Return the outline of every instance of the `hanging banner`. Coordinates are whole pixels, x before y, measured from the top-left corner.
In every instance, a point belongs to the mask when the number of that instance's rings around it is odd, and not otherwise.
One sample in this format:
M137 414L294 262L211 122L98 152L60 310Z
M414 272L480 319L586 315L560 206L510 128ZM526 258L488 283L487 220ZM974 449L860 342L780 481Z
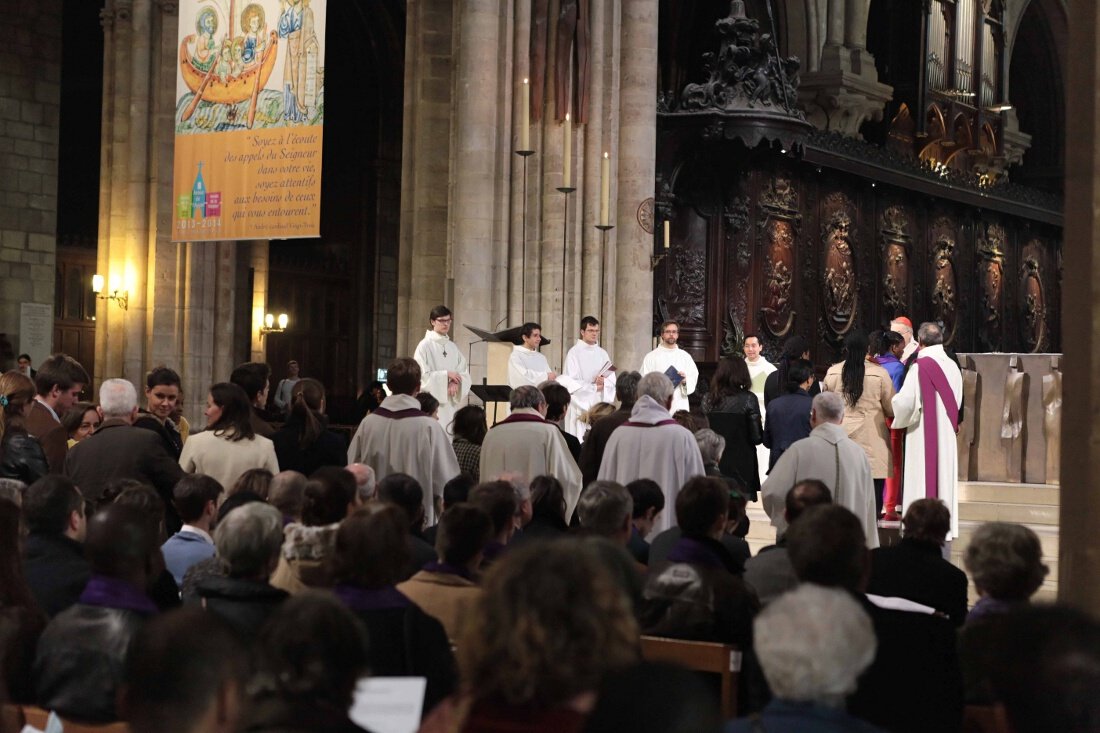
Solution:
M319 236L324 97L324 45L327 0L180 0L175 128L172 241L277 239Z

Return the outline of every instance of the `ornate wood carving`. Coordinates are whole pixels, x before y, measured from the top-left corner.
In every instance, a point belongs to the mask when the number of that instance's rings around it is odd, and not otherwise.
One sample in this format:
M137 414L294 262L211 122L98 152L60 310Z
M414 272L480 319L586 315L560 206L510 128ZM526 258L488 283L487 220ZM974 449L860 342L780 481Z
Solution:
M774 338L782 338L789 333L795 318L793 306L793 287L796 268L796 260L794 248L797 226L801 218L798 212L798 196L788 177L777 176L771 180L760 196L760 224L764 250L764 280L760 311L764 327Z
M854 206L845 193L835 192L828 195L823 202L822 232L823 260L822 284L825 311L823 315L827 326L837 337L847 333L854 323L859 290L856 278L856 271L852 232Z
M1043 352L1047 347L1047 312L1046 295L1041 270L1040 255L1042 248L1040 240L1032 239L1026 247L1020 270L1021 287L1020 292L1020 301L1022 308L1021 335L1023 347L1031 353Z
M980 315L978 334L983 349L989 351L1002 351L1002 309L1004 289L1005 231L1000 224L987 224L984 235L979 234L977 241L977 250L979 257L979 279L981 288Z
M744 324L747 311L748 285L752 252L748 229L749 221L749 197L731 195L723 210L726 252L735 252L732 275L733 291L732 297L728 298L723 325L724 337L720 352L722 356L740 353L745 335Z
M908 288L911 239L909 232L911 225L908 213L905 208L899 205L892 205L884 210L880 218L880 228L883 298L885 306L892 317L909 312L909 297Z
M933 282L930 300L934 318L944 325L944 344L949 345L954 341L957 331L958 286L956 275L956 226L953 220L948 217L939 217L933 222L932 261Z

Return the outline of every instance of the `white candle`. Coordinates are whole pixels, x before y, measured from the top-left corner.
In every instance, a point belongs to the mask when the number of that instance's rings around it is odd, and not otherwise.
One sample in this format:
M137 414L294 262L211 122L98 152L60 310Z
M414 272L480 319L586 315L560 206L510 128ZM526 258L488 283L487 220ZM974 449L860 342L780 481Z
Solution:
M524 77L522 87L521 100L520 144L519 149L523 151L530 150L530 137L529 133L530 123L530 93L529 80Z
M563 156L564 156L562 188L571 188L571 129L570 114L566 112L564 126L564 147Z
M600 215L600 226L609 226L610 185L610 170L609 153L605 152L601 164L601 192Z
M667 251L670 247L670 222L666 219L663 223L663 233L664 249Z

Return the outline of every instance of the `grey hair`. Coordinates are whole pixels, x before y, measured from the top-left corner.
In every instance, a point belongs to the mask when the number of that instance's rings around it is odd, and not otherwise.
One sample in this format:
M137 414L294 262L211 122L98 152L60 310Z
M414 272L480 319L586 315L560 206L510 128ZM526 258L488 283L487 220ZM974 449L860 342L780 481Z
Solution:
M115 378L106 380L102 384L99 391L100 408L103 414L104 419L111 418L129 417L137 407L137 393L133 384L129 380Z
M627 372L621 372L616 375L616 398L620 403L631 404L636 401L638 384L642 378L639 372L635 371L629 371Z
M856 689L858 676L871 664L876 652L877 642L870 618L847 591L808 583L804 583L772 601L754 620L754 645L766 679L777 698L801 702L814 702L835 707L841 707L846 696Z
M297 518L301 515L307 478L301 472L290 470L276 473L268 486L268 502L286 516Z
M584 527L601 536L611 536L623 528L633 515L633 498L625 486L613 481L601 480L590 483L582 492L576 508L580 523Z
M636 394L638 399L647 395L661 404L665 404L673 394L673 385L667 376L661 372L651 372L643 375L638 384Z
M375 471L371 466L361 463L352 463L347 466L347 470L355 476L359 498L364 502L373 498L375 494L377 481Z
M718 463L725 449L726 443L725 438L709 428L697 430L694 435L704 462L705 463Z
M835 423L839 423L843 421L845 409L844 401L840 394L833 392L821 392L813 398L812 407L819 421Z
M943 330L939 324L935 322L923 322L918 329L918 343L922 346L926 346L939 345L943 343Z
M0 478L0 500L6 500L10 501L18 506L22 506L23 495L27 485L17 479L9 478Z
M1038 589L1048 572L1047 566L1042 563L1042 548L1038 535L1031 529L1021 525L1002 522L989 522L978 527L974 532L964 554L964 564L979 591L996 599L1009 601L1026 600Z
M273 506L262 502L251 502L231 510L218 524L213 535L218 554L228 567L229 577L254 578L268 574L273 570L284 540L283 519L281 512Z
M546 399L541 390L536 387L528 385L523 385L513 390L510 397L510 406L512 410L525 408L536 409L541 405L546 403Z

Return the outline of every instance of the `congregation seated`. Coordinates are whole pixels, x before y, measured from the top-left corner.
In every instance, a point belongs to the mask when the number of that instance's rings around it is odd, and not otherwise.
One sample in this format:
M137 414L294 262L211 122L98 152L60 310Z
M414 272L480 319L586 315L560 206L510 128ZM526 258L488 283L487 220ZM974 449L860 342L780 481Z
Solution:
M24 493L23 514L29 533L25 542L23 571L24 576L39 607L51 618L76 603L88 580L90 572L83 545L86 530L85 503L80 491L70 479L57 474L51 474L40 479L29 486Z
M485 577L484 592L468 619L457 649L462 689L442 703L426 718L420 733L579 733L594 703L594 694L609 673L626 668L638 660L639 631L627 600L589 545L574 539L525 546L504 557Z
M531 520L524 525L521 532L517 532L513 537L513 543L518 545L537 540L557 539L565 536L569 528L565 521L566 503L563 485L554 476L542 475L534 478L530 485Z
M225 562L216 555L191 566L185 574L180 589L181 600L185 603L196 603L200 601L198 594L198 584L207 578L216 577L225 577L227 573ZM218 509L216 526L226 519L229 513L239 507L254 503L263 503L262 499L257 495L251 492L244 491L225 498Z
M650 565L650 545L646 539L652 531L665 507L665 498L657 483L649 479L638 479L627 484L626 488L631 495L633 501L631 535L626 547L636 561L644 565Z
M477 582L484 548L492 536L492 521L483 510L467 504L456 504L445 510L440 520L436 543L437 560L428 563L410 579L398 584L397 589L442 624L452 644L457 641L460 624L472 605L482 594Z
M284 470L274 476L269 487L268 502L282 513L284 524L294 522L300 522L304 497L304 492L307 481L306 476L296 471Z
M962 712L962 683L956 646L955 629L949 618L933 609L902 599L888 599L894 603L864 595L869 559L861 521L850 510L838 505L809 506L787 533L790 559L800 581L844 590L856 597L872 621L878 645L873 662L860 677L856 690L847 700L850 714L876 725L900 733L921 733L958 730Z
M480 484L472 489L469 495L469 503L479 508L489 516L493 525L493 535L483 551L482 569L486 569L497 561L504 554L516 531L516 517L518 510L518 503L514 487L509 481L497 480Z
M358 493L362 502L365 502L375 497L377 482L376 476L374 470L368 465L361 463L350 463L345 467L355 478Z
M685 484L676 497L676 517L682 536L671 549L663 562L651 565L644 591L642 626L644 634L747 646L751 638L751 623L758 606L755 596L740 578L741 567L720 541L728 522L729 491L723 481L709 477L696 477Z
M0 698L25 703L33 702L34 696L30 682L36 642L49 619L36 602L23 574L20 546L23 533L20 507L6 498L0 498Z
M601 684L594 709L585 724L584 733L620 733L625 730L634 733L711 733L719 731L721 715L713 689L695 672L673 664L643 661L624 669L610 672Z
M348 713L358 681L369 671L368 635L363 623L340 600L328 593L307 590L280 605L261 629L253 647L253 673L248 684L248 694L242 723L238 729L244 733L367 733L352 721Z
M341 522L336 537L332 562L336 596L366 625L369 641L368 659L371 673L378 676L419 676L428 679L423 710L428 711L455 689L455 666L446 631L437 619L429 615L395 587L402 578L408 563L407 531L405 514L400 508L383 503L370 503Z
M243 492L250 492L258 496L263 500L267 502L271 483L274 474L266 468L253 468L245 471L241 474L233 485L227 488L227 497Z
M215 530L214 539L218 555L225 568L225 575L213 575L200 579L196 584L197 597L207 611L219 617L242 639L252 641L263 623L288 596L287 591L271 586L269 579L278 563L284 535L282 517L278 509L262 502L250 502L229 512Z
M742 533L747 532L746 503L744 496L740 492L729 490L727 482L718 479L727 489L729 498L726 523L719 539L729 556L733 558L736 573L741 574L745 563L751 557L751 550ZM650 544L649 567L666 562L669 554L683 536L682 527L674 526L655 536Z
M443 489L441 513L456 505L467 502L470 490L477 485L477 481L471 478L469 474L463 472L454 477L445 484ZM424 528L422 534L424 541L434 548L436 543L438 530L440 525L438 522L432 526Z
M403 473L393 473L381 480L377 488L377 500L395 506L400 509L404 519L405 537L408 548L408 561L402 572L402 580L410 578L426 564L433 561L436 557L435 549L424 538L422 533L425 519L422 486L412 477Z
M786 535L779 537L775 545L765 547L745 563L744 579L755 591L763 607L799 583L790 560ZM785 518L788 526L797 520L808 507L832 503L831 493L824 483L816 479L806 479L795 484L785 497Z
M173 503L183 524L182 528L167 540L162 547L165 564L178 584L182 584L184 576L189 568L196 563L214 556L215 552L213 539L209 533L217 513L217 507L223 488L215 479L201 474L189 474L182 477L173 489Z
M136 507L112 504L89 519L85 546L92 574L77 603L52 619L40 639L34 664L33 677L38 705L66 718L84 722L103 723L117 720L116 694L122 681L126 656L133 637L148 618L159 611L146 592L147 584L163 570L158 538L144 514Z
M354 478L345 468L325 467L314 473L306 484L303 500L302 522L287 525L284 530L284 542L278 564L271 578L271 585L294 595L309 587L329 587L332 583L328 564L339 522L351 514L362 505L356 487Z
M5 499L10 501L20 508L23 504L23 495L28 485L18 479L6 478L0 477L0 499Z
M165 521L166 513L165 505L158 493L149 485L130 479L122 479L108 483L108 490L114 497L112 504L117 505L131 506L141 511L152 532L156 534L158 546L163 546L166 539ZM173 609L181 605L179 586L163 561L163 553L158 553L159 572L147 582L146 590L149 596L161 611Z
M899 543L889 547L880 547L870 551L871 573L866 592L880 596L905 598L932 608L947 615L956 627L962 626L967 614L967 575L943 557L942 550L945 538L950 528L950 512L940 499L926 498L913 502L906 511L902 521L903 534Z
M197 609L179 609L154 618L140 630L133 642L127 659L121 708L131 733L232 733L238 730L248 676L248 656L245 648L216 616Z

